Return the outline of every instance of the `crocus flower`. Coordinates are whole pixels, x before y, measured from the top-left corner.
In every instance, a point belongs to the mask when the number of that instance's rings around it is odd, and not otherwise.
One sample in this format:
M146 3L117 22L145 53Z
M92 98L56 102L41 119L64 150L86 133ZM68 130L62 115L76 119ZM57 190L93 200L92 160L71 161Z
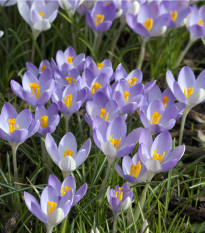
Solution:
M158 36L164 33L166 29L166 26L168 26L170 22L171 17L169 13L161 14L161 12L160 5L155 1L153 1L149 3L145 3L141 4L140 9L136 17L134 14L130 13L127 14L127 22L129 27L136 33L145 38L148 37L154 36Z
M48 60L44 60L40 63L39 68L38 68L33 64L29 62L26 62L26 66L27 70L28 71L34 75L39 78L41 73L47 68L52 68L50 62Z
M100 233L100 232L96 226L95 230L95 232L92 228L90 233Z
M80 108L86 99L87 93L85 88L78 90L77 86L75 83L71 83L73 84L68 85L64 90L60 88L57 85L52 96L52 100L57 104L59 111L65 115L69 115L77 112Z
M31 28L35 38L37 38L41 31L43 31L47 30L51 28L51 24L55 19L57 17L58 11L58 1L46 0L48 1L40 0L29 1L27 0L18 0L17 3L18 8L19 12L25 21L29 24Z
M11 88L16 95L31 105L37 107L35 106L43 105L48 102L52 94L54 87L54 82L51 69L47 68L41 74L39 78L37 77L32 73L28 71L23 75L22 83L22 87L20 84L13 80L10 81Z
M169 87L177 100L182 103L186 104L186 108L189 109L202 102L205 98L205 70L203 70L200 74L196 80L195 76L192 70L187 66L186 66L181 69L181 70L178 77L178 82L176 82L171 71L169 70L167 71L166 78Z
M116 17L121 17L121 20L124 21L126 20L124 18L126 17L127 13L134 13L132 14L137 15L138 11L139 11L140 5L138 2L139 1L121 0L113 0L113 4L114 3L117 10L118 10L116 14Z
M164 105L162 101L160 100L155 100L149 104L149 106L142 107L140 110L140 117L141 121L145 128L149 129L151 133L159 133L163 131L169 130L173 128L176 122L176 118L178 113L178 111L177 107L173 105L166 107Z
M132 152L137 142L138 142L141 131L141 128L136 129L134 130L126 136L127 130L127 126L125 122L125 117L118 117L111 121L109 124L102 119L102 118L97 116L94 120L93 123L93 138L95 143L98 147L107 156L108 160L113 160L117 157L123 157L127 155Z
M39 119L40 123L40 126L38 130L39 133L45 136L48 133L53 133L56 129L57 125L59 124L60 118L58 114L58 109L56 104L54 103L52 103L47 109L43 106L39 106L36 108L35 115L35 120L38 121Z
M72 0L58 0L59 2L60 7L64 9L66 9L73 15L78 7L82 4L83 0L74 0L76 1Z
M116 101L109 98L104 92L100 91L93 96L93 100L91 101L87 101L86 106L87 115L86 113L85 115L85 119L88 124L91 125L96 116L100 116L103 120L111 122L109 121L111 121L119 115L119 110L118 105Z
M86 183L84 184L76 191L76 183L74 177L70 176L65 179L61 185L61 183L57 177L52 174L49 177L48 181L48 185L49 185L56 189L57 192L60 199L70 190L72 190L73 195L73 199L72 206L76 205L83 197L86 194L88 186Z
M27 140L27 139L35 134L39 127L40 123L38 120L37 122L33 119L32 114L29 109L26 109L22 111L18 114L13 106L9 103L5 103L1 111L0 120L0 138L1 138L9 142L10 145L15 145L16 147Z
M122 164L122 170L120 167L116 162L115 167L115 169L118 174L124 179L130 183L136 184L137 183L144 182L146 179L146 168L145 166L140 160L138 153L136 153L132 158L129 156L127 156L123 157Z
M18 0L1 0L0 3L1 6L10 6L16 4L16 1Z
M146 220L145 219L140 229L140 233L149 233L149 226L148 228L149 224L148 226L148 221Z
M196 5L194 5L191 10L190 16L188 17L186 25L193 38L197 39L198 38L204 38L205 36L205 6L202 6L199 10Z
M34 196L26 192L24 192L24 197L26 205L30 212L46 225L47 231L48 232L50 233L55 226L59 224L65 219L69 212L71 208L73 199L72 191L71 190L65 193L61 199L59 199L58 193L55 187L49 185L47 186L46 186L41 195L40 201L40 205Z
M80 73L83 69L85 61L85 54L82 53L80 54L78 56L73 48L74 47L69 46L64 52L62 50L58 50L57 54L56 55L56 61L59 68L61 69L62 65L65 63L69 65L70 69L73 68L75 68L79 70Z
M146 166L147 170L147 180L151 180L155 173L164 172L171 170L174 166L175 167L179 160L183 155L185 150L185 146L183 145L176 147L173 151L172 148L172 139L170 134L167 130L159 134L153 141L151 133L146 129L143 129L139 140L139 147L138 151L141 162Z
M61 140L58 147L57 146L53 138L50 134L47 134L45 142L48 153L56 165L58 165L66 178L70 172L72 172L84 162L88 156L90 152L91 146L91 140L89 139L84 143L78 152L77 151L77 145L76 140L74 136L71 132L67 132Z
M0 29L0 38L4 35L4 31L1 31Z
M120 207L121 205L124 211L128 209L131 203L133 198L133 194L130 190L130 188L128 184L126 183L121 186L123 187L116 186L115 189L110 189L110 187L108 187L107 192L107 198L112 210L115 216L116 215L120 213Z
M89 10L86 14L86 19L87 23L95 32L99 33L107 31L110 28L115 17L116 9L113 3L108 3L104 1L99 1L95 3L90 13Z

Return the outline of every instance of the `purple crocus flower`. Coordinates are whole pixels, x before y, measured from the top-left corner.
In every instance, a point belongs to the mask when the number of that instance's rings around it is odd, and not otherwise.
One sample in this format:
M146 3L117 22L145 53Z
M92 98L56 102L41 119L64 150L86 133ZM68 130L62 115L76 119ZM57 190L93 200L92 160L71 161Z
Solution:
M5 103L1 111L0 120L0 138L1 138L9 142L10 145L13 145L17 147L22 143L26 141L27 139L35 134L39 127L40 123L38 120L37 122L33 119L32 114L29 109L26 109L22 111L18 114L13 106L9 103Z
M118 12L116 13L116 17L121 17L121 20L125 21L124 17L125 18L127 14L128 13L134 13L132 14L137 15L138 11L139 11L140 5L137 0L132 1L128 0L113 0L113 2L115 5L116 9L118 9Z
M1 6L5 6L5 7L14 5L14 3L15 5L17 0L1 0L0 3Z
M77 151L77 145L76 140L74 136L71 132L67 132L61 140L58 147L57 146L53 138L50 134L47 134L45 142L48 153L56 165L58 165L65 177L67 177L70 172L72 172L84 162L88 156L90 152L91 146L91 140L89 139L84 143L78 152Z
M10 81L11 88L16 95L31 105L37 107L35 106L43 105L48 102L52 94L54 87L54 82L51 69L47 68L41 74L39 78L37 77L32 73L28 71L23 75L22 83L22 87L20 84L13 80Z
M28 71L34 75L39 78L40 74L47 68L52 68L50 62L48 60L43 60L40 64L38 69L34 64L33 64L29 62L26 62L27 71Z
M116 215L120 213L120 207L121 205L124 211L128 209L131 203L133 198L133 194L130 190L130 188L128 184L126 183L121 186L123 187L116 186L115 189L110 189L110 187L108 187L107 192L107 198L112 210L115 216Z
M156 137L154 141L152 140L152 136L150 132L146 129L143 129L139 140L139 147L138 151L140 159L147 169L147 180L151 180L154 174L161 172L165 172L170 170L174 167L175 167L180 158L183 156L185 150L185 146L183 145L177 147L173 150L171 152L172 146L172 139L170 134L167 130L161 133Z
M141 4L140 9L136 17L134 14L130 13L127 14L127 22L129 27L136 33L143 37L158 36L164 33L166 29L167 28L165 27L169 25L171 16L167 13L163 14L161 12L160 5L155 1L153 1L149 3L145 3Z
M119 110L118 105L116 101L109 98L104 92L100 91L95 94L94 93L93 100L91 101L87 101L86 105L86 109L87 113L85 116L85 119L88 124L91 125L96 116L99 116L104 120L109 122L116 118L119 114Z
M38 121L39 119L40 123L40 126L38 130L39 133L45 136L48 133L53 133L56 129L57 125L59 124L60 118L58 114L58 109L56 104L54 103L52 103L47 109L43 106L39 106L36 108L35 115L35 120Z
M73 83L69 85L64 89L60 88L56 85L56 87L52 96L52 98L53 102L57 104L59 111L65 115L70 115L77 112L80 108L86 99L87 93L85 88L78 90L77 85L74 83Z
M99 33L107 31L110 28L115 17L116 11L116 9L113 3L111 3L103 1L99 1L95 3L90 13L88 10L86 14L86 19L87 23L95 32Z
M19 12L23 18L30 26L32 30L35 37L36 38L37 38L40 32L43 31L47 30L51 28L51 24L55 19L57 17L58 11L58 1L48 0L47 1L41 0L35 0L31 1L25 0L18 0L17 3L18 8Z
M194 5L191 10L191 11L190 15L187 20L187 25L186 25L191 34L193 38L197 39L198 38L204 38L205 36L205 6L202 6L199 10L196 5Z
M97 116L94 120L93 123L93 138L95 143L98 147L106 155L108 159L113 160L117 157L123 157L127 155L132 152L137 142L138 142L141 131L141 128L136 129L134 130L126 136L127 130L127 126L125 121L125 117L118 117L111 121L109 124L102 119L102 118Z
M171 71L169 70L167 71L166 78L169 87L177 100L182 103L186 104L186 109L190 109L196 105L204 101L205 97L205 70L203 70L200 74L196 80L195 76L192 70L187 66L186 66L181 69L181 70L178 77L178 82L176 82Z
M40 201L40 205L34 196L26 192L24 192L24 196L26 205L30 212L46 225L47 231L48 232L52 232L52 229L57 225L61 223L67 216L71 208L73 200L73 195L71 190L65 193L61 199L59 199L58 192L56 189L58 187L53 187L49 185L47 186L46 186L41 195Z
M86 183L84 184L76 191L76 183L74 177L70 176L65 179L61 185L61 183L57 177L52 174L49 177L48 181L48 185L49 185L56 189L57 192L60 199L70 190L72 190L73 195L73 199L72 206L76 205L83 197L86 194L88 186Z
M136 153L132 158L129 156L127 156L123 157L122 164L122 170L121 168L116 162L115 167L115 169L118 174L124 179L130 183L136 184L137 183L144 182L146 179L145 175L147 170L145 166L140 160L138 153Z
M69 65L70 69L75 68L79 70L80 73L83 70L85 61L85 54L81 53L82 54L77 55L73 47L69 46L64 52L61 50L58 51L56 55L56 61L59 68L61 69L62 65L65 63Z

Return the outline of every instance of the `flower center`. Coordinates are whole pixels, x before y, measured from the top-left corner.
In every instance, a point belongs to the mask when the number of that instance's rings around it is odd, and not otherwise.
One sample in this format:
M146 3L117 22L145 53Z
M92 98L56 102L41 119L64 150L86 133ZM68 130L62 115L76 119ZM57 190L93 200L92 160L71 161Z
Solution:
M42 73L45 69L47 67L44 65L42 65L41 70Z
M97 26L101 23L103 23L104 19L104 15L98 14L96 15L95 16L95 25Z
M62 196L66 194L65 193L71 189L70 187L66 186L65 187L65 192L62 186L61 190L61 194Z
M96 82L95 84L94 82L94 86L93 84L91 92L93 95L97 90L101 88L101 84L100 84Z
M201 20L200 19L197 23L202 26L204 25L203 21Z
M42 128L47 128L48 124L48 116L45 115L40 118L40 123Z
M150 18L151 19L147 18L144 24L144 27L149 31L152 29L153 25L153 20L154 19Z
M161 117L161 114L160 116L158 112L154 112L151 118L150 123L151 124L158 124L159 121Z
M101 111L100 116L103 120L107 121L109 113L105 110L107 109L101 108Z
M75 82L75 78L71 79L73 78L67 76L66 79L70 85L72 82L72 80L74 84Z
M121 137L120 139L115 139L114 140L113 135L110 136L110 141L116 149L118 148L121 141Z
M73 65L73 57L69 56L70 57L67 57L68 64L69 63Z
M55 210L56 210L57 206L57 203L56 202L52 202L48 201L47 204L47 214L49 214Z
M172 12L174 11L170 11L171 19L174 21L176 21L178 15L177 11Z
M130 170L130 175L135 177L136 178L137 178L139 174L141 169L141 164L139 160L136 165L132 164Z
M100 71L101 69L104 65L103 63L102 63L98 63L97 66Z
M126 100L126 103L128 101L130 94L129 92L125 91L124 94L124 96Z
M184 88L184 94L188 100L189 98L193 93L193 88L186 88L188 89Z
M45 17L45 13L41 12L38 12L38 13L43 19Z
M40 89L38 84L36 83L30 83L30 85L32 96L33 94L37 97L35 98L40 98Z
M136 77L132 77L131 79L128 79L129 86L131 87L135 85L138 80Z
M169 100L167 96L163 96L163 98L162 103L164 104L164 108L165 107L168 105L166 104Z
M70 108L72 103L72 94L68 94L70 95L66 95L64 98L64 102L68 108Z
M8 121L10 125L9 124L10 133L14 132L15 130L15 129L19 129L19 125L17 124L16 123L16 128L15 127L16 119L14 118L12 119L8 119Z
M165 153L164 151L162 155L158 154L157 153L157 149L155 149L153 155L153 159L158 160L160 162L161 162L165 155Z
M121 202L123 197L123 192L121 190L124 188L120 187L118 189L120 190L118 191L115 192L115 195Z
M108 2L106 2L105 5L107 6L111 3Z
M73 151L69 150L70 149L65 149L64 152L64 157L69 156L73 157L71 156L73 156Z

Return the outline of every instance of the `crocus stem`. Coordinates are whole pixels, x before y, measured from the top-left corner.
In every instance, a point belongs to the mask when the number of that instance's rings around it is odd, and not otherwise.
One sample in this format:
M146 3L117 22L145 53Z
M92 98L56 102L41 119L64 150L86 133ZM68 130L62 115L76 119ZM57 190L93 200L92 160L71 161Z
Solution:
M137 207L134 215L135 219L135 221L137 221L139 217L141 211L140 212L140 208L142 210L143 209L146 198L146 194L149 186L149 183L146 183L145 187L142 193L138 202L138 206Z
M104 190L107 183L108 178L110 173L111 168L114 161L113 159L108 159L108 164L105 177L104 177L103 181L99 190L99 194L100 193ZM103 201L103 196L101 196L99 200L99 204L101 205Z
M35 42L33 40L32 45L31 58L31 63L34 63L35 51Z
M98 34L97 33L93 34L96 35L94 37L93 50L95 54L95 57L97 53L96 49L97 51L97 46Z
M117 214L114 215L113 228L113 233L116 233L117 229L116 227L117 223Z
M144 59L145 53L146 44L147 40L146 38L142 38L141 48L140 49L140 53L137 64L137 69L141 69Z
M52 165L46 152L45 143L45 138L41 138L41 146L42 158L45 164L45 166L47 166L50 170L52 166ZM46 174L46 180L47 180L49 173L47 169Z
M68 177L68 175L69 177L71 172L66 171L62 171L63 177L64 179Z
M80 132L82 135L82 123L81 118L79 112L77 112L77 116L79 127Z
M10 144L12 149L13 159L14 176L15 187L20 187L15 183L19 183L18 174L17 165L16 154L18 147L18 145L14 144Z
M186 120L186 118L190 110L189 108L186 108L183 113L181 124L180 133L179 137L179 141L178 145L181 145L182 143L184 128Z
M184 50L181 51L173 68L177 68L179 66L187 52L195 40L191 37L190 38L190 39L187 45Z
M66 132L66 134L69 130L69 122L71 115L64 115L65 122Z
M52 233L53 229L53 226L46 225L48 226L46 226L47 230L46 233Z

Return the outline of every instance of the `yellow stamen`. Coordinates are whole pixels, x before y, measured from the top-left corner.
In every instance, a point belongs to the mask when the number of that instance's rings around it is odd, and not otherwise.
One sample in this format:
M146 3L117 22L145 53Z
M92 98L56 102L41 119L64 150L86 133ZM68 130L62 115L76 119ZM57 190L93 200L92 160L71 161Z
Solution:
M120 187L119 188L119 192L117 191L116 190L115 195L121 202L123 197L123 192L121 190L124 188Z
M100 84L96 82L95 84L94 82L94 86L93 84L91 92L93 95L97 90L101 88L101 84Z
M104 4L106 5L107 6L111 3L108 2Z
M154 112L151 118L150 123L151 124L158 124L159 121L161 117L161 114L160 116L158 112Z
M45 69L47 67L44 65L42 65L41 70L42 73Z
M73 78L67 76L66 79L70 85L72 82L72 80L74 84L75 82L75 78L71 79Z
M149 31L152 29L153 25L153 20L154 19L150 18L151 19L147 18L144 24L144 27Z
M165 153L164 151L162 155L158 154L157 153L157 149L155 149L153 155L153 159L158 160L160 162L161 162L165 155Z
M161 102L165 105L163 106L166 107L168 105L166 104L169 100L167 96L163 96L163 101Z
M201 20L200 19L197 23L202 26L204 25L203 21Z
M141 164L139 160L136 165L132 164L130 170L130 175L135 177L136 179L138 177L141 169Z
M42 128L47 128L48 124L48 116L45 115L40 118L40 123Z
M69 57L71 56L67 57L68 64L69 63L73 65L73 60L72 62L73 58L74 57Z
M71 156L73 156L73 151L69 150L70 149L65 149L64 152L64 157L69 156L73 157Z
M177 11L172 12L174 11L170 11L171 18L173 21L177 21L176 20L178 16L178 15Z
M110 141L116 149L119 147L121 141L121 137L120 139L113 139L113 135L110 136Z
M45 17L45 13L41 12L38 12L38 13L43 19Z
M18 130L19 129L19 125L17 124L16 124L16 120L15 118L11 119L8 119L8 121L10 125L9 124L10 133L14 132L17 128ZM15 127L15 123L16 125L16 128Z
M68 108L70 108L72 103L72 94L68 94L70 95L66 95L64 98L64 102Z
M109 113L105 111L107 110L103 108L101 108L101 111L100 116L103 120L107 121ZM106 115L105 116L105 114L106 114Z
M126 100L126 103L128 101L130 94L129 92L125 91L124 94L124 96Z
M131 79L128 79L128 84L129 82L130 87L135 85L138 80L136 77L132 77Z
M40 89L38 84L36 83L30 83L30 85L32 96L33 94L37 97L35 98L40 98Z
M61 190L61 194L62 196L66 194L65 193L71 189L70 187L66 186L65 187L65 192L62 186Z
M101 69L104 65L103 63L102 63L98 63L97 66L100 71Z
M104 15L98 14L96 15L95 16L95 25L97 26L101 23L103 23L104 19Z
M193 93L193 88L188 88L186 89L185 87L184 91L184 95L185 95L188 100L189 98Z
M47 214L49 214L55 210L56 210L57 206L57 203L56 202L52 202L48 201L47 204Z

